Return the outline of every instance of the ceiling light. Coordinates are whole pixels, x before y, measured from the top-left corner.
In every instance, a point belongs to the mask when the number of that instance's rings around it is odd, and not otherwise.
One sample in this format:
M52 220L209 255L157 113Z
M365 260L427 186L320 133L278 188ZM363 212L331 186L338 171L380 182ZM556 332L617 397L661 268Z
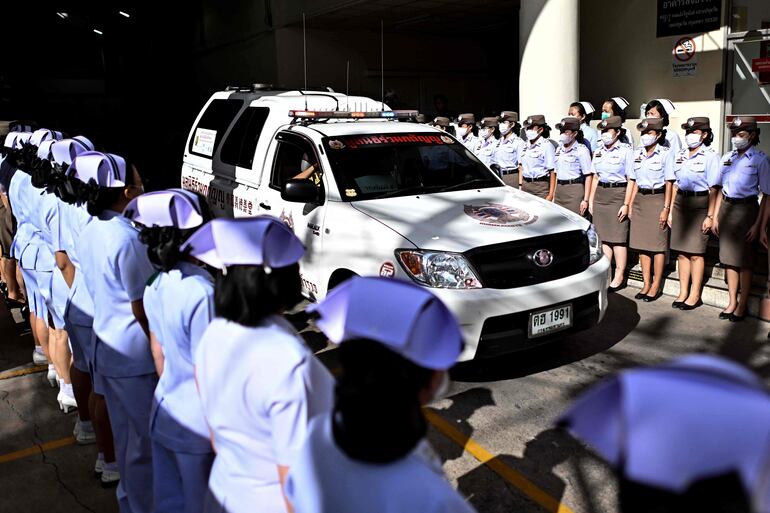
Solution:
M93 29L93 32L99 35L103 35L103 32L101 30L97 29Z
M119 11L119 14L124 17L126 18L130 18L130 14L127 14L129 13L123 11Z
M62 19L66 19L69 17L68 13L64 12L57 12L56 14Z

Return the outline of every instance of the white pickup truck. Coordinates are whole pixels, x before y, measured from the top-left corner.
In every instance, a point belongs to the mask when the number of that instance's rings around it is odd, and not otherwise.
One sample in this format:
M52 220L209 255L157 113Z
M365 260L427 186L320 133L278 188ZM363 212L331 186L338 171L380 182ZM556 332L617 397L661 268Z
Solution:
M277 91L255 88L230 89L215 93L202 109L191 130L184 153L182 187L206 195L216 216L273 215L283 220L307 246L301 265L303 291L310 300L322 299L329 290L352 275L377 275L410 280L430 288L456 315L464 331L466 346L460 360L488 357L537 345L569 332L590 328L602 320L606 309L608 260L602 256L601 243L590 222L560 207L507 186L458 141L439 129L403 120L410 114L392 111L371 99L324 92Z

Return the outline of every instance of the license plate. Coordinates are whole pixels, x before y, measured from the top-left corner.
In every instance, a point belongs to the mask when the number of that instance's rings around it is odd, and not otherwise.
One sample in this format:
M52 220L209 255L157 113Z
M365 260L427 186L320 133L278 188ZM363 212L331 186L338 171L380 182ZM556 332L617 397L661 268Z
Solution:
M568 304L531 313L529 319L529 337L533 338L546 335L554 332L570 328L572 325L572 305Z

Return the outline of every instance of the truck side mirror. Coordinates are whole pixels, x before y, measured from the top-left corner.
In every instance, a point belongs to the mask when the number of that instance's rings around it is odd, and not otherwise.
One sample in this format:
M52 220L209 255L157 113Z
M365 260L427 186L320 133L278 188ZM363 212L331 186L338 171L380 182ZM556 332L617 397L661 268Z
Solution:
M283 185L281 192L281 197L284 201L299 203L316 203L319 199L319 189L311 179L290 179Z

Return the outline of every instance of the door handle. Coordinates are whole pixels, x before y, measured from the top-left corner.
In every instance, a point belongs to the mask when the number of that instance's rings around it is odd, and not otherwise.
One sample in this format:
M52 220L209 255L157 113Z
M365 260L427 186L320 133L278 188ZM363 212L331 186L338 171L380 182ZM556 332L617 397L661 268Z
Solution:
M262 209L267 210L271 210L271 206L263 202L260 202L259 205Z

